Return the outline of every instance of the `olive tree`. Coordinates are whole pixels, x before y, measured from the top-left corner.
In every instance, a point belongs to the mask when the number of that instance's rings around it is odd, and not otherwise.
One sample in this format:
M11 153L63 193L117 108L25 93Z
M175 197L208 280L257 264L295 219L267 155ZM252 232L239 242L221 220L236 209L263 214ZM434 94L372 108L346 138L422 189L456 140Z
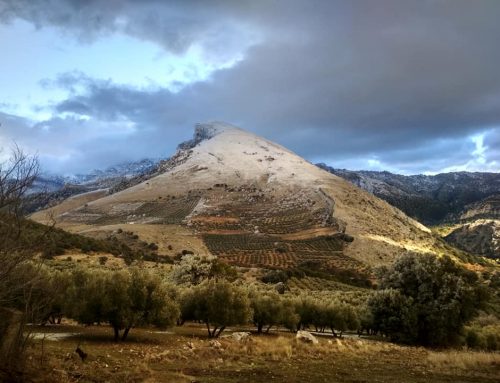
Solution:
M251 306L253 313L252 320L257 329L257 333L262 333L265 326L268 333L271 327L281 325L287 328L294 329L299 319L298 315L296 314L292 303L287 299L283 299L276 293L269 293L253 292L250 297Z
M350 305L345 303L341 303L337 301L335 301L325 304L317 303L317 310L318 314L314 324L323 331L327 328L329 328L334 336L338 336L342 337L342 333L348 330L357 330L359 327L359 321L358 316L354 308Z
M151 325L164 328L174 324L179 316L179 308L175 300L175 291L157 276L143 270L134 269L130 271L101 271L78 270L74 275L74 282L68 292L67 298L69 315L81 323L88 324L107 322L113 328L115 340L125 340L133 327Z
M237 273L233 268L216 257L211 255L201 255L189 254L183 256L179 262L173 268L171 275L171 279L177 284L189 284L196 285L207 279L226 279L232 281L236 279Z
M249 322L251 318L252 312L249 301L247 291L227 281L223 280L217 281L213 279L203 282L184 293L181 300L182 314L182 321L191 320L203 322L206 325L209 337L218 337L226 327L232 325L245 324Z

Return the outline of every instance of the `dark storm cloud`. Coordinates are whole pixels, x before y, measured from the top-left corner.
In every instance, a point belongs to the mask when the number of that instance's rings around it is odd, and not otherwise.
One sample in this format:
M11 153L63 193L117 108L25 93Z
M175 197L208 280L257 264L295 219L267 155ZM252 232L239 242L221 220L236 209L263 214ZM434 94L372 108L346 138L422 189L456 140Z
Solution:
M158 43L166 49L179 53L194 43L199 43L215 56L228 54L252 33L259 35L259 42L247 51L244 59L232 68L218 71L209 81L192 84L175 93L164 90L140 90L82 77L61 77L59 85L67 87L84 84L86 91L72 96L55 106L56 111L88 115L106 123L125 118L135 123L137 131L134 137L141 140L146 151L134 147L133 156L147 155L151 144L156 153L169 153L178 141L186 137L194 122L206 120L225 120L275 140L310 159L328 158L335 167L335 161L374 157L403 171L436 170L468 162L475 148L469 136L485 133L486 159L491 162L499 159L500 93L500 48L500 2L492 1L278 1L274 2L194 1L17 1L4 1L0 13L5 21L19 16L40 26L55 25L85 41L91 41L115 31Z

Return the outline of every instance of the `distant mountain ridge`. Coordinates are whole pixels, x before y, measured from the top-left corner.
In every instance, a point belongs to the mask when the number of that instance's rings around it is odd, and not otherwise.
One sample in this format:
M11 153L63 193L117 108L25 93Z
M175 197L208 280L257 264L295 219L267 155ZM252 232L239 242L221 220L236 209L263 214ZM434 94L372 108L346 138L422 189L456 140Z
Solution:
M452 225L452 230L443 238L451 244L470 253L495 258L500 258L500 173L463 172L438 174L433 176L423 175L404 176L388 172L364 171L353 171L342 169L336 169L323 164L316 164L321 168L343 178L375 195L401 210L411 217L427 225Z
M27 200L25 204L25 213L31 213L41 209L49 207L75 195L102 189L106 189L110 192L119 185L123 184L127 185L133 179L144 177L154 172L161 161L160 159L144 159L137 161L125 162L111 166L102 170L97 169L85 174L78 174L69 176L65 176L42 173L36 180L29 191Z
M392 205L397 207L408 215L427 225L434 225L455 222L463 213L466 206L496 195L500 195L500 173L459 172L451 173L443 173L435 175L414 175L408 176L395 174L385 171L381 172L375 171L355 171L333 168L323 164L316 164L321 168L345 179L359 187L385 200Z

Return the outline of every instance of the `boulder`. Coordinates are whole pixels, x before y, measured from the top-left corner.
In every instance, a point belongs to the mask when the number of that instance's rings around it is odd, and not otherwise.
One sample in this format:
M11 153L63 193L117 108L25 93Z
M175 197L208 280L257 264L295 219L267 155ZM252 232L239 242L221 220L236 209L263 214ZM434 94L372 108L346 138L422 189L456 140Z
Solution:
M296 335L296 339L305 343L318 344L319 342L316 337L311 334L310 332L306 331L298 331Z
M251 334L248 332L235 332L227 336L239 342L248 340Z

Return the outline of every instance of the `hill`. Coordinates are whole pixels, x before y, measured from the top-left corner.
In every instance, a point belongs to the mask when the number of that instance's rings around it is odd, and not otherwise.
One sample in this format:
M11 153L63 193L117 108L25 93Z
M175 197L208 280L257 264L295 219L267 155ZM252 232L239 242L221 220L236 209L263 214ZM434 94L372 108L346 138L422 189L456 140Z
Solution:
M48 212L52 213L60 226L68 230L89 235L103 235L121 227L133 227L135 232L147 238L155 237L160 248L181 231L186 247L195 252L215 254L233 264L248 267L271 268L292 268L305 265L340 275L363 275L370 279L370 267L389 263L398 255L407 250L440 253L450 250L429 229L382 200L342 179L315 166L283 147L253 134L224 123L197 124L193 140L181 144L176 154L158 166L156 173L139 183L133 182L123 189L107 195L79 196L49 210L35 213L32 218L43 222Z

